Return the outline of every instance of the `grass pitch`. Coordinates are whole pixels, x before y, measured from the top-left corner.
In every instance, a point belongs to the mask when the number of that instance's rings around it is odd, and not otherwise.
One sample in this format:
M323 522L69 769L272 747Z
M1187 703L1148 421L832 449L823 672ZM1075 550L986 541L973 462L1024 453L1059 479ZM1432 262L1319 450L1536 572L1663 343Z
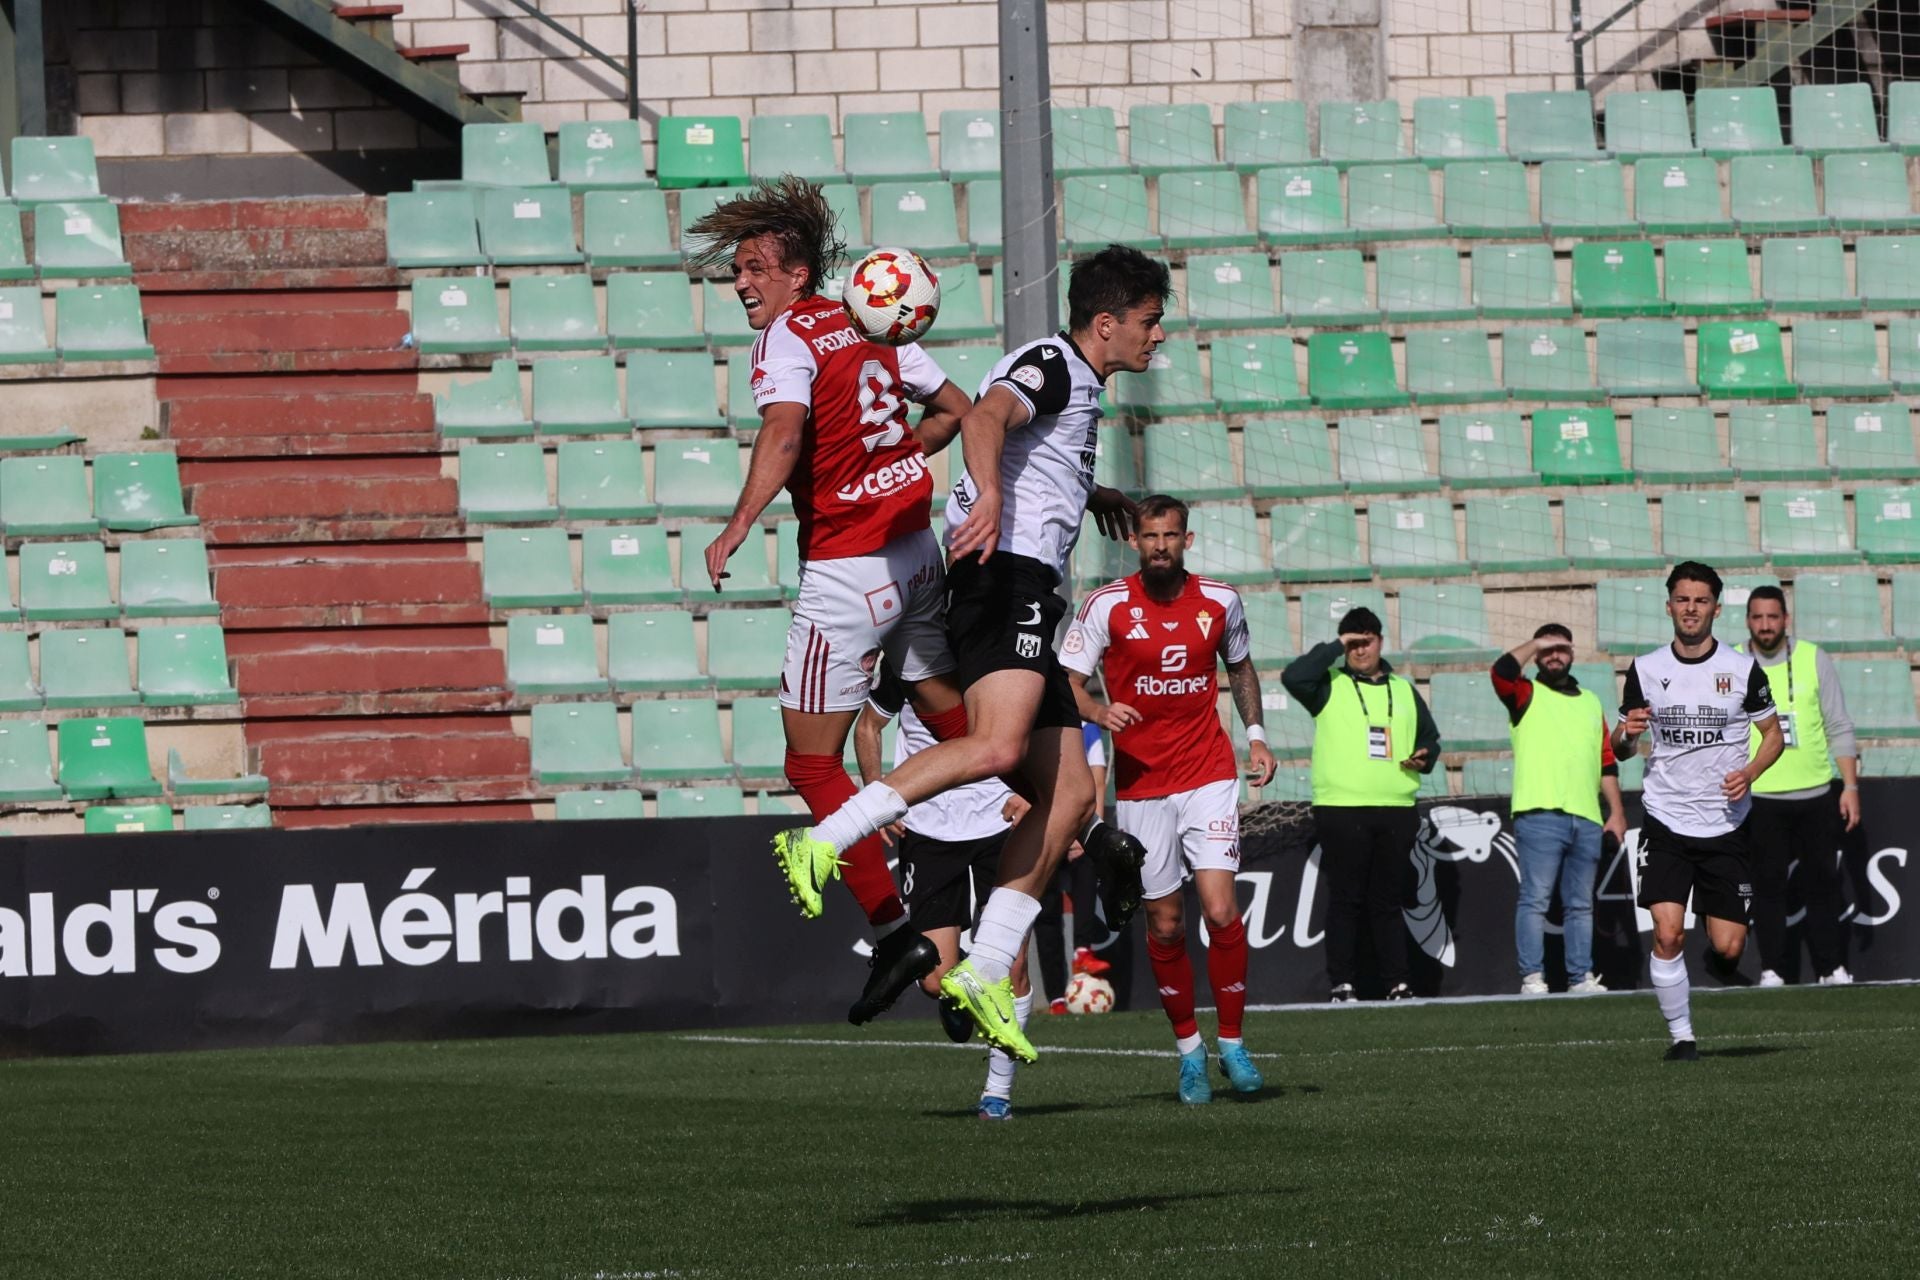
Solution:
M1251 1015L1246 1033L1270 1081L1265 1094L1188 1109L1175 1102L1171 1038L1159 1014L1036 1019L1042 1063L1021 1071L1010 1125L974 1120L983 1055L936 1045L937 1027L922 1021L682 1036L588 1037L0 1063L0 1274L21 1276L528 1277L970 1275L1216 1277L1299 1275L1916 1275L1920 1255L1920 987L1695 993L1703 1061L1663 1065L1661 1024L1650 996L1284 1011Z

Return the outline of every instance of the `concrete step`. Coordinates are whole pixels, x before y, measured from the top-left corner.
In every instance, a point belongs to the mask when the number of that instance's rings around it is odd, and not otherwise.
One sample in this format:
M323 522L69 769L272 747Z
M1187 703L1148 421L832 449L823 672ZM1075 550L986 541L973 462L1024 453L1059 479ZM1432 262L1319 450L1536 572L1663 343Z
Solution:
M129 204L121 209L123 242L142 294L184 290L394 286L400 277L386 263L384 201L357 196Z
M271 781L274 802L291 807L332 803L375 804L398 802L527 799L532 793L529 741L513 733L509 718L503 715L438 716L257 720L249 724L249 747L258 751L262 769Z
M491 617L482 600L481 565L469 557L463 540L432 542L395 542L310 546L226 546L210 550L215 592L222 605L222 622L230 631L265 628L315 628L486 624Z
M190 504L214 544L259 542L322 542L455 537L465 532L457 510L457 478L445 473L441 456L420 456L183 460L180 471Z
M254 373L413 368L418 364L416 351L401 343L410 330L409 316L397 309L354 308L331 311L310 310L206 312L148 311L148 330L163 374Z
M464 712L497 710L507 706L504 653L491 644L487 625L460 627L404 627L234 632L227 648L248 716L353 716Z
M440 446L435 430L431 396L413 391L335 391L277 392L279 379L260 380L250 389L254 394L190 394L162 400L162 433L183 457L264 457L294 455L437 452ZM356 386L354 378L337 378L343 389Z
M530 821L534 816L533 805L525 802L489 803L411 804L383 806L356 806L348 804L330 804L319 807L297 809L283 808L276 793L275 825L285 828L304 828L396 823L497 822ZM307 795L315 794L317 789L305 788Z

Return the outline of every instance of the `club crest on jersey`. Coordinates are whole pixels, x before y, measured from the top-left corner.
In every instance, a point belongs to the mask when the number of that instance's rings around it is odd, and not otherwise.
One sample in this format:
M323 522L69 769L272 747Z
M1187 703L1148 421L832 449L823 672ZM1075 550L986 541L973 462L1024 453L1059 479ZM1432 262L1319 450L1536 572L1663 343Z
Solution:
M1732 677L1730 673L1721 673L1715 675L1715 694L1722 696L1729 695L1732 691Z
M1037 657L1040 651L1040 635L1033 633L1019 632L1016 637L1015 649L1019 657L1026 659L1031 659Z
M1130 608L1130 618L1137 622L1144 618L1144 610L1140 607L1134 607Z
M1125 638L1129 640L1149 640L1149 634L1143 623L1136 623L1126 634Z
M1207 611L1203 609L1196 616L1196 622L1204 639L1209 637L1213 616Z

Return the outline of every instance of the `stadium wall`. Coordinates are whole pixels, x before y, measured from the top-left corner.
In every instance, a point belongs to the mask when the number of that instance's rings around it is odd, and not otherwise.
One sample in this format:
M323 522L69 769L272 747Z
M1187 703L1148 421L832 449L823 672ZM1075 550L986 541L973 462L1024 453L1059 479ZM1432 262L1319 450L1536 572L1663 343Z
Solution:
M763 852L779 818L381 828L277 833L224 832L175 836L157 859L149 837L17 838L0 877L0 1052L83 1053L562 1032L657 1030L838 1020L863 969L863 923L836 890L822 922L799 920ZM1408 919L1421 995L1511 994L1514 986L1512 923L1517 882L1504 804L1468 800L1426 807L1415 854L1422 888ZM1920 916L1907 905L1920 890L1905 841L1920 819L1920 780L1866 782L1863 825L1844 850L1852 884L1852 969L1861 980L1920 977ZM1239 879L1253 956L1248 988L1259 1003L1325 999L1318 855L1271 832L1249 838ZM1595 959L1612 989L1641 986L1647 921L1630 903L1636 829L1601 869ZM1112 947L1120 1008L1152 1008L1155 987L1143 957ZM924 1016L930 1006L909 996L899 1016Z

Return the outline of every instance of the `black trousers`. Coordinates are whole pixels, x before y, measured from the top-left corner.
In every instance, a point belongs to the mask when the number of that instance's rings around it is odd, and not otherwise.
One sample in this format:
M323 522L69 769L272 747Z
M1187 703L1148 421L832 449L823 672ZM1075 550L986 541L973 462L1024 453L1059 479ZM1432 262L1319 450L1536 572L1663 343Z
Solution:
M1845 964L1847 957L1847 933L1838 918L1844 904L1844 888L1837 853L1843 834L1838 802L1840 783L1835 781L1826 794L1799 800L1754 798L1751 828L1754 885L1753 917L1764 967L1786 976L1797 965L1798 949L1791 949L1786 921L1789 914L1790 868L1797 859L1798 897L1805 908L1805 938L1816 975L1824 975Z
M1408 935L1402 912L1411 900L1418 881L1410 857L1419 822L1415 807L1315 807L1313 812L1321 851L1321 874L1328 884L1328 905L1325 930L1328 979L1333 986L1355 983L1363 927L1370 932L1379 973L1388 988L1409 980Z
M1037 949L1045 994L1049 1000L1064 997L1068 981L1063 896L1070 896L1074 906L1073 947L1092 946L1104 938L1106 929L1097 915L1096 878L1091 858L1083 857L1063 862L1041 898L1041 910L1033 929L1033 944Z

